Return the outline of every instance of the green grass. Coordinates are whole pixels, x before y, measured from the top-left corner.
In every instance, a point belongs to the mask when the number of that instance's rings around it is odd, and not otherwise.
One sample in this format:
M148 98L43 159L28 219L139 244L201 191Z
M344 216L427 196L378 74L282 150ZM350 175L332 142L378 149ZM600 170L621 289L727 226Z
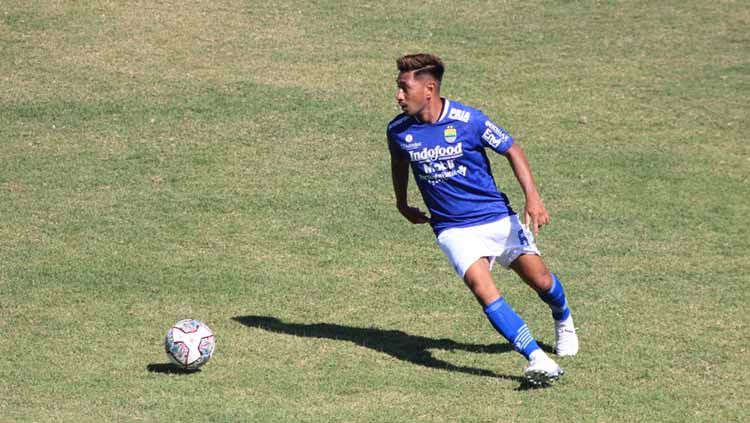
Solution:
M404 3L276 2L84 2L8 1L0 5L0 291L0 332L5 360L0 361L0 421L163 421L177 417L197 421L327 422L662 421L744 421L750 418L747 318L749 181L750 11L744 2L673 1L653 2L450 2ZM580 356L560 360L568 374L551 389L519 390L523 360L503 344L437 248L429 228L411 226L394 210L384 126L397 112L394 101L395 58L406 52L434 51L447 61L444 95L479 107L508 129L525 148L553 221L538 238L548 264L564 279L582 340ZM189 375L166 372L162 340L170 324L185 317L204 319L217 333L217 354L202 371ZM544 345L554 342L547 309L509 273L496 271L498 285ZM503 157L492 157L497 180L520 208L522 196Z

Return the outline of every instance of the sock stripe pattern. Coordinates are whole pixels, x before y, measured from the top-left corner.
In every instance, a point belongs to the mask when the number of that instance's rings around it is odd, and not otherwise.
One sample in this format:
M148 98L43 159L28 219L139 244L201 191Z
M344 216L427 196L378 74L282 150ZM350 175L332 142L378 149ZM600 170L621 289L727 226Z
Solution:
M528 346L534 339L530 332L527 325L525 323L518 331L517 335L513 341L513 345L515 350L520 352L527 348Z
M499 299L485 307L484 311L493 326L513 347L518 352L522 354L528 359L531 353L539 348L528 327L522 319L501 297Z

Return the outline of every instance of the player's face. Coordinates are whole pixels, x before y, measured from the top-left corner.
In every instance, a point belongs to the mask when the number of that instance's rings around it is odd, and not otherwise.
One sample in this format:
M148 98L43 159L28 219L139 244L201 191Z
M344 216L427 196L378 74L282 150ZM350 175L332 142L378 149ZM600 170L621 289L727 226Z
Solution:
M397 79L397 88L396 99L399 106L405 114L414 115L418 114L427 107L430 97L430 91L427 85L428 78L424 78L414 79L414 71L400 73Z

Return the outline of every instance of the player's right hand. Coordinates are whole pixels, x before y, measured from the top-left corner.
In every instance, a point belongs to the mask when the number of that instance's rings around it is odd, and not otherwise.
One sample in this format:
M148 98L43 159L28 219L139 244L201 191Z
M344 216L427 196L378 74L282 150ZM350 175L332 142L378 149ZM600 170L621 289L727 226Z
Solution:
M422 211L419 208L407 206L398 207L399 212L408 220L413 224L423 224L429 222L429 217Z
M525 207L525 220L524 222L529 228L535 236L538 236L539 228L550 223L550 218L543 202L540 197L537 195L527 197L527 201Z

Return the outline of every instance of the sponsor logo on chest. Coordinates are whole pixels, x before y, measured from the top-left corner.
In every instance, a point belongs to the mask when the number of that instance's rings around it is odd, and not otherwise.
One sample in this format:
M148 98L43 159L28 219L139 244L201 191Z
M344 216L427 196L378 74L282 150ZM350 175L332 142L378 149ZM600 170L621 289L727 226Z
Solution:
M454 145L446 146L439 145L429 148L425 147L418 151L409 151L410 158L412 162L419 162L441 160L452 159L457 158L463 155L462 143L460 142Z
M414 136L411 134L406 134L404 138L404 143L403 148L407 150L413 150L418 148L421 147L421 142L417 141L414 140Z

